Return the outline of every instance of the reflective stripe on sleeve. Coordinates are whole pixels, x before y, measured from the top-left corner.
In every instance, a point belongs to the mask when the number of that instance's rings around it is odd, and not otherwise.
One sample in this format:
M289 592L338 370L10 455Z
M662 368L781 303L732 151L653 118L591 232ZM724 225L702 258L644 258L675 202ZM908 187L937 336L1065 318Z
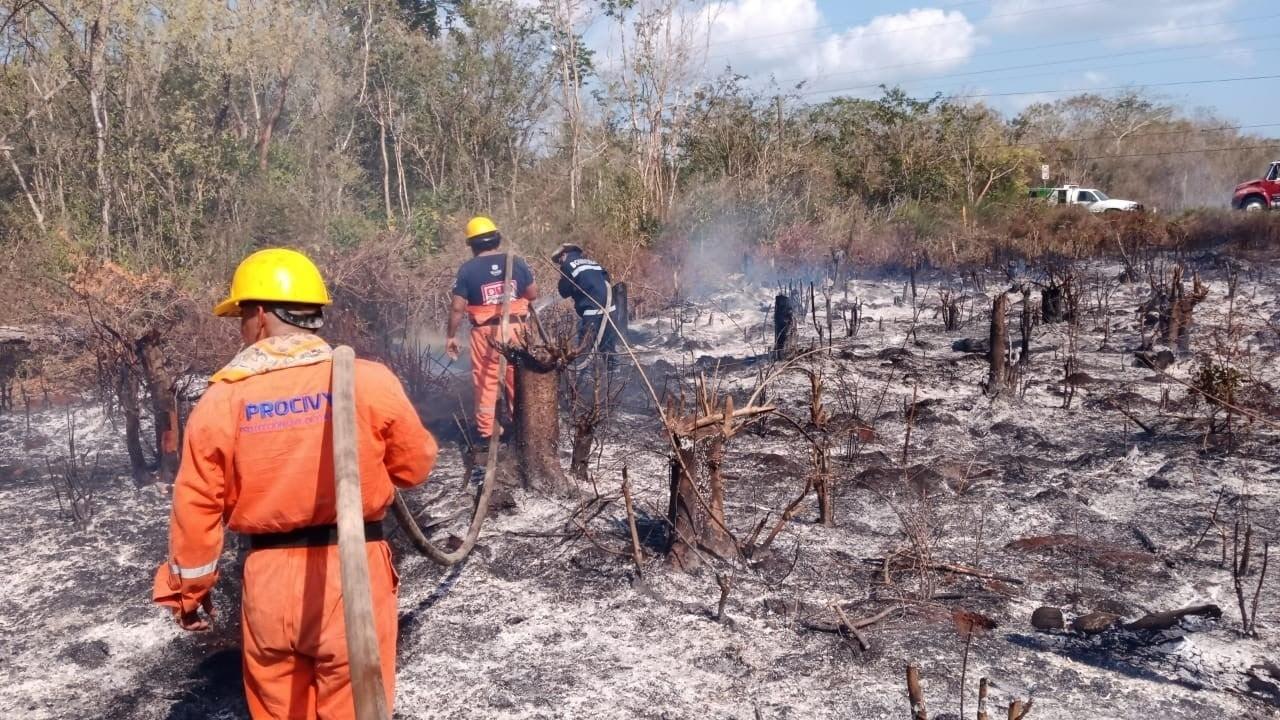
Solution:
M171 562L169 566L171 573L185 580L198 578L210 574L216 570L218 562L216 558L215 560L206 565L189 568L185 568Z
M576 278L581 272L589 270L603 271L603 267L596 263L592 262L590 263L585 263L574 268L571 273L571 277Z
M595 308L586 310L582 313L583 317L592 316L597 316L603 314L604 311L598 308ZM606 311L611 313L616 310L616 306L610 306Z

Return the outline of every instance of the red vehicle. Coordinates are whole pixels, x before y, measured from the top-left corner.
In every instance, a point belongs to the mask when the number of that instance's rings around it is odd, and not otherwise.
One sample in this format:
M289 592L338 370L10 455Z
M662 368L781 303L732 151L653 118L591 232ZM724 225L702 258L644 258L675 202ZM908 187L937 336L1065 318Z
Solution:
M1280 161L1275 161L1270 164L1267 174L1264 178L1250 181L1239 185L1235 188L1232 200L1232 208L1250 211L1258 211L1270 208L1280 209Z

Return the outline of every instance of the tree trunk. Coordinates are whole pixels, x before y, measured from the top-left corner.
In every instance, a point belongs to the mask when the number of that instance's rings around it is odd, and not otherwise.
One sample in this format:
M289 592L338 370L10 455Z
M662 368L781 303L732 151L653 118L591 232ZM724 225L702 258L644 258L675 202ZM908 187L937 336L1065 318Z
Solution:
M154 422L158 465L161 482L172 482L176 476L179 462L178 456L179 418L173 379L164 364L163 353L153 337L147 336L138 341L138 354L142 361L142 369L150 398Z
M273 136L274 128L286 104L288 87L291 79L292 67L281 69L280 86L276 103L263 121L258 133L257 144L258 165L260 171L267 171L268 165L269 151Z
M723 505L724 493L720 465L723 458L723 439L693 441L693 448L680 448L678 456L671 461L670 497L668 509L668 519L671 529L667 550L670 561L679 569L689 571L697 568L701 563L698 551L705 551L724 557L733 555L733 541L725 531Z
M789 359L794 352L795 342L795 314L790 297L784 294L780 294L775 297L774 316L774 331L775 337L774 354L775 360L782 360Z
M1007 296L1006 292L1002 292L994 299L990 324L989 345L989 375L986 391L987 396L995 396L1003 389L1007 373L1007 359L1005 347L1007 343Z
M595 423L583 421L576 426L573 440L570 471L573 477L581 484L586 484L589 479L588 471L591 453L594 445Z
M105 89L105 44L114 0L100 0L97 15L90 32L90 40L87 66L89 101L94 126L96 176L99 195L99 233L102 252L107 252L110 237L111 189L106 167L107 156L108 120L104 101Z
M833 479L829 470L829 461L830 451L825 442L820 445L816 445L811 449L814 456L815 488L817 493L819 509L819 523L825 527L835 527L834 510L834 504Z
M1023 303L1020 328L1021 336L1019 359L1019 365L1024 368L1030 363L1031 353L1031 342L1033 317L1031 301L1031 291L1029 287L1024 285L1021 291Z
M8 147L4 146L0 148L9 163L21 190L26 198L37 224L42 232L46 230L43 211L33 195L27 184L20 168L14 159Z
M130 367L122 362L120 366L117 381L117 394L121 409L125 417L125 442L130 461L132 475L136 483L146 482L149 474L148 464L141 440L141 415L137 379Z
M520 480L523 486L554 494L573 493L573 487L561 468L558 455L559 429L558 381L556 371L531 367L532 363L522 361L517 364L516 374L515 425L515 443Z
M613 304L616 309L613 315L613 320L616 327L618 337L629 340L629 311L628 290L626 282L618 282L613 285Z
M1064 304L1064 289L1062 285L1053 284L1041 290L1041 314L1043 323L1048 324L1063 322L1066 318L1066 308Z

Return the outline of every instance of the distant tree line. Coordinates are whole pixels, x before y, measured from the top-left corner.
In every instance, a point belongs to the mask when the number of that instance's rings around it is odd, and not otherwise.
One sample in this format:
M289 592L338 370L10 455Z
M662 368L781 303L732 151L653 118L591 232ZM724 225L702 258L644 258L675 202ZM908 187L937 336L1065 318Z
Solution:
M1232 185L1260 172L1271 152L1259 138L1208 111L1188 111L1136 90L1114 96L1080 95L1031 106L1013 118L967 98L915 97L888 86L875 98L834 97L805 102L806 88L765 86L730 71L707 82L694 0L238 0L17 0L0 13L0 149L0 238L10 252L34 242L70 257L112 259L128 266L219 277L246 248L270 242L347 248L388 232L410 240L411 252L427 257L456 242L458 217L487 211L534 246L569 237L631 247L652 245L671 235L695 236L717 223L729 223L744 243L768 245L788 235L870 222L907 223L915 234L930 234L940 223L997 221L1022 204L1046 163L1055 181L1088 184L1167 212L1226 204ZM608 36L615 61L601 61L583 39Z

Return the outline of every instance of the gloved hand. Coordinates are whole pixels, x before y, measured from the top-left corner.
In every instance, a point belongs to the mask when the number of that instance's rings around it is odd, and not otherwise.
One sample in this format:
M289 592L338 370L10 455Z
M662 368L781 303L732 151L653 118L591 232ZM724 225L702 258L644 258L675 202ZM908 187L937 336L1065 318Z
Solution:
M216 616L216 612L212 600L211 594L207 594L200 600L200 608L204 610L207 618L201 616L198 608L189 613L183 613L181 608L174 608L173 612L176 621L181 628L190 632L204 632L210 629Z

